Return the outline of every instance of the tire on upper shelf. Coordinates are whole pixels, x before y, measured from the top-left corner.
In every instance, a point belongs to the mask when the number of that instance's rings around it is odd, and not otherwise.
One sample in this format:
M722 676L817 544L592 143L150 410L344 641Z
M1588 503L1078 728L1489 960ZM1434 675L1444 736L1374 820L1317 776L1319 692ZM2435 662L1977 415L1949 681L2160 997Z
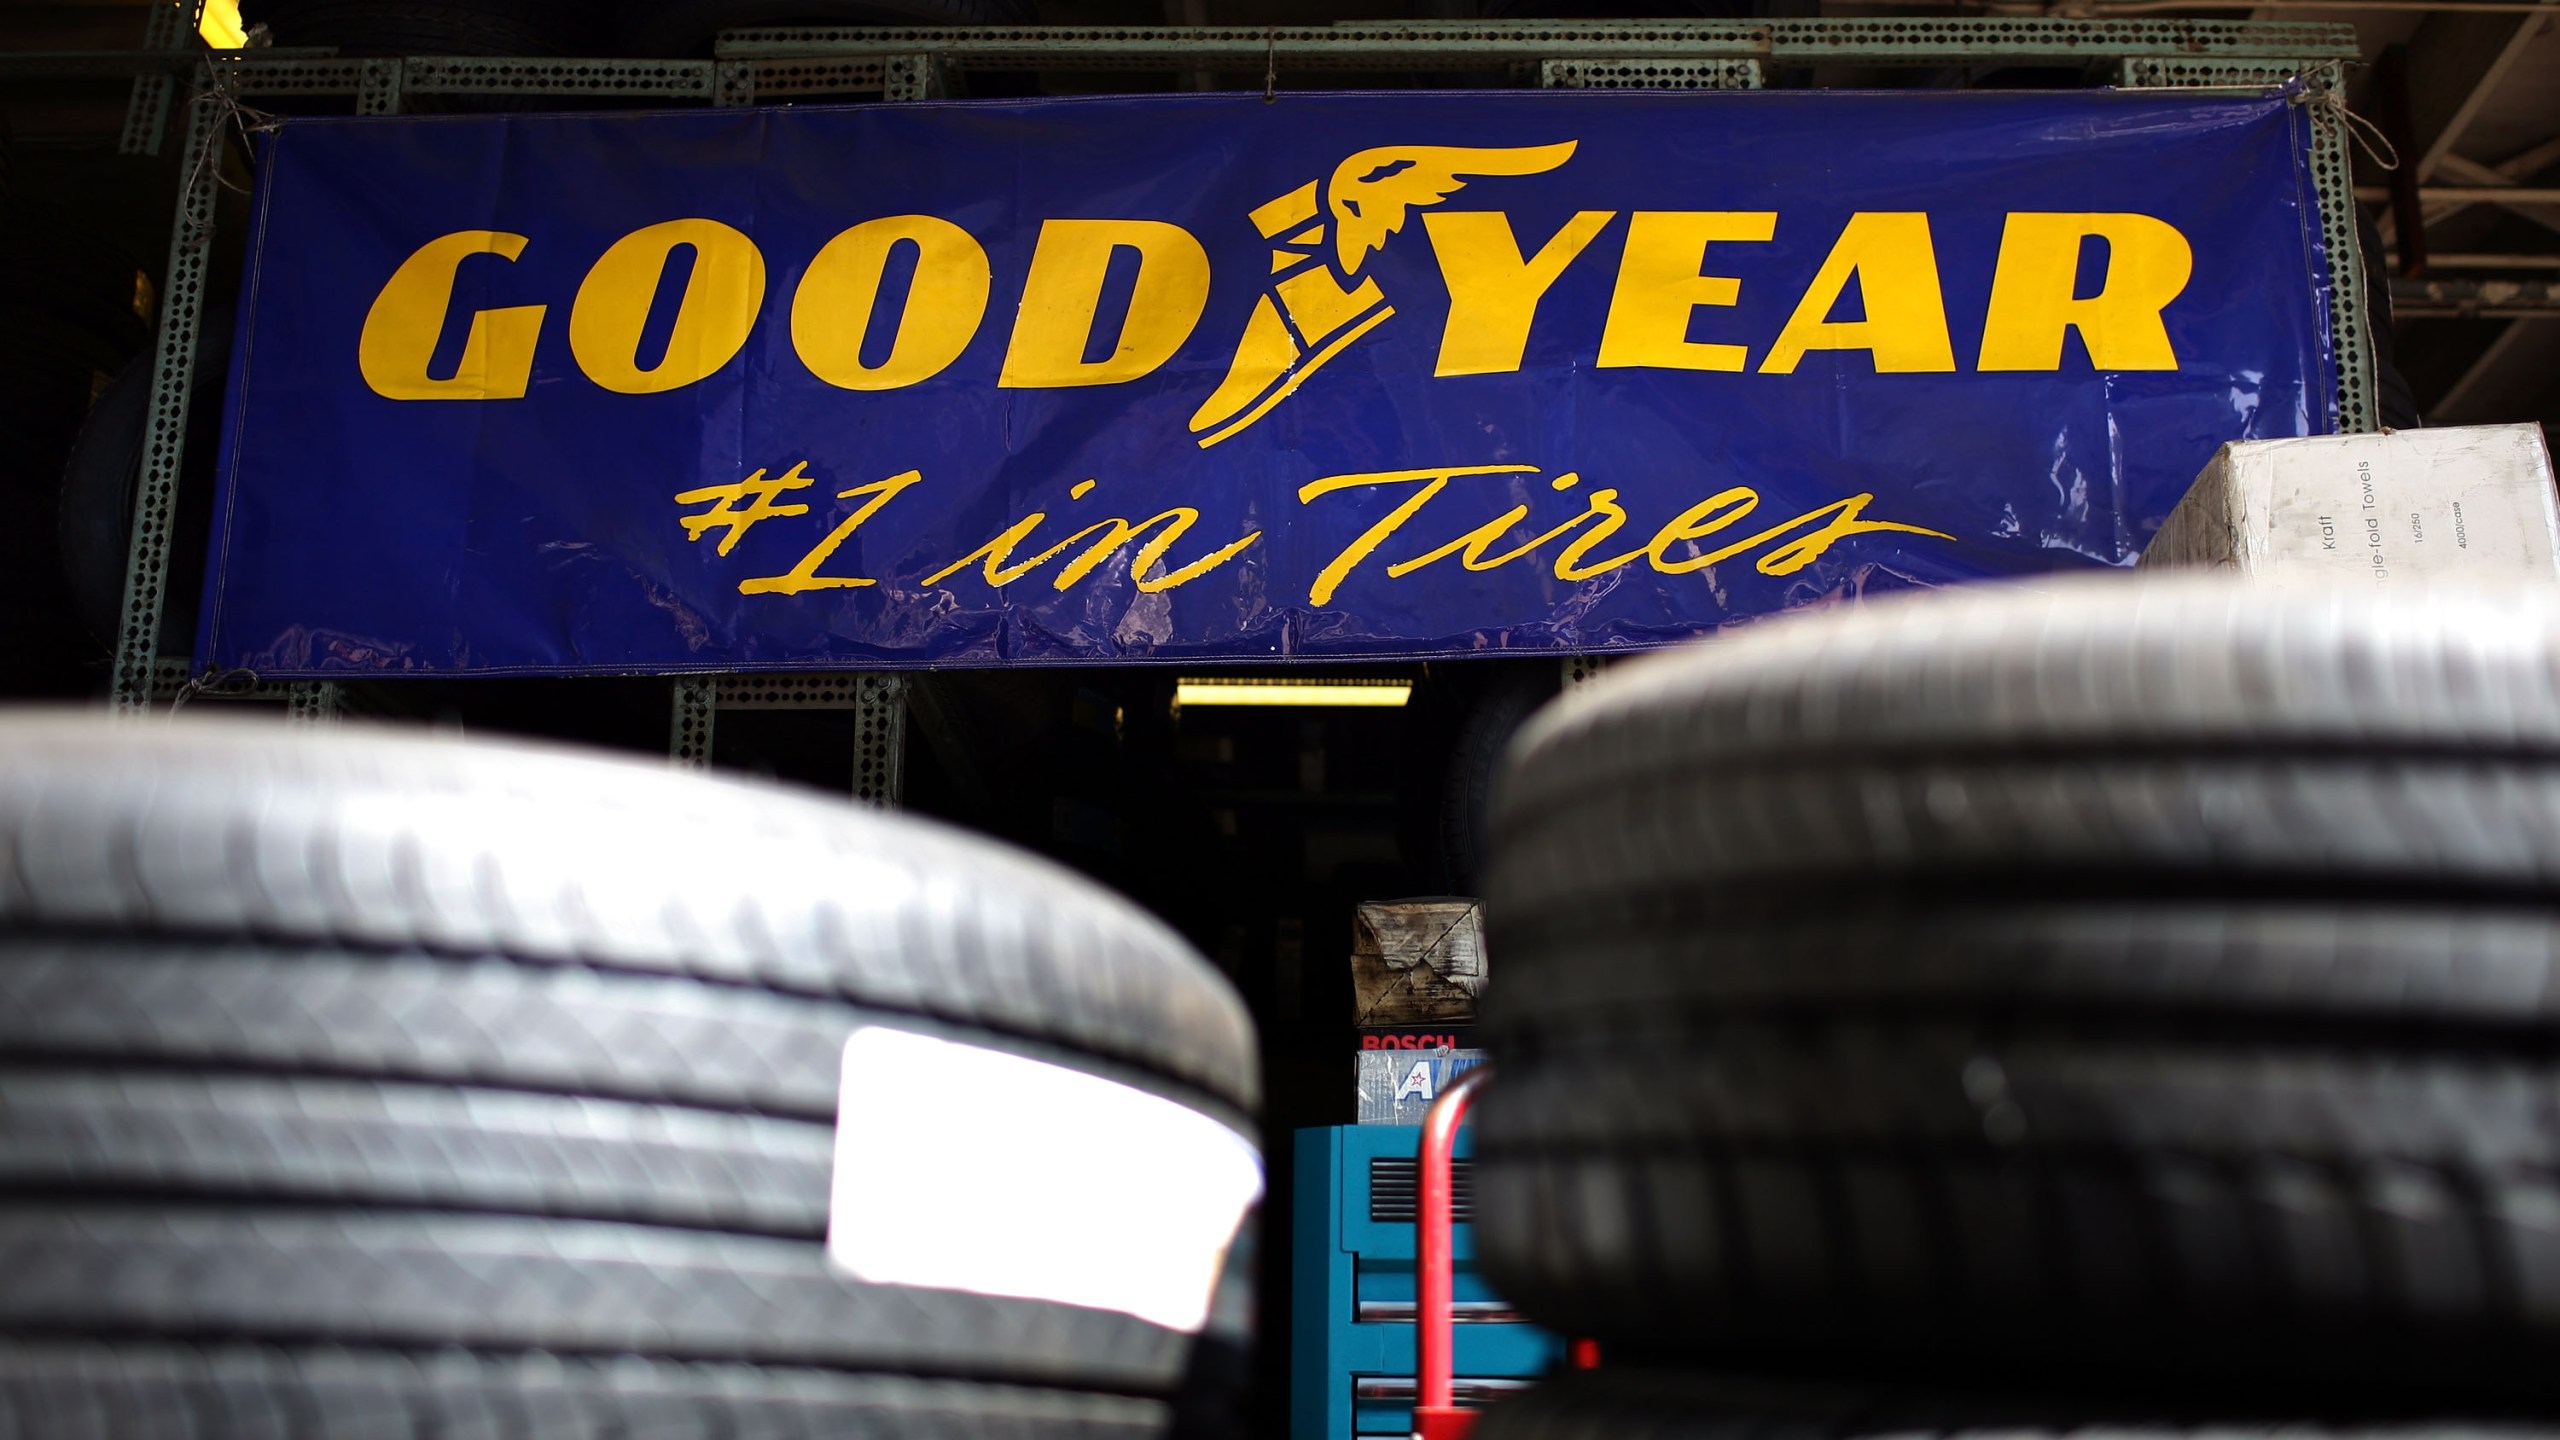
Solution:
M88 196L117 196L142 178L96 158L80 192L58 164L14 175L0 202L0 266L16 279L0 297L0 432L10 438L0 457L0 501L12 518L0 543L0 667L9 694L79 696L94 689L104 652L83 630L81 611L66 580L56 535L63 465L98 387L148 345L150 287L140 262L118 238L125 227Z
M61 475L57 528L61 571L79 618L106 653L115 651L121 624L128 559L156 359L148 353L126 364L106 385L84 419ZM211 530L222 399L227 387L234 315L228 305L207 308L198 327L186 414L185 462L168 539L168 571L162 599L161 632L163 647L183 650L192 644Z
M1436 861L1435 883L1448 894L1480 894L1495 779L1508 744L1532 714L1555 697L1561 687L1559 662L1543 656L1519 662L1471 666L1462 712L1439 760L1438 787L1426 846Z
M884 1434L1148 1435L1231 1397L1243 1324L1232 1273L1200 1335L1082 1304L851 1278L828 1261L837 1126L851 1104L901 1114L948 1104L935 1078L849 1080L848 1038L880 1028L1102 1080L1175 1104L1249 1148L1258 1084L1248 1017L1225 982L1158 921L1057 867L935 825L794 793L554 749L196 718L120 728L82 712L31 712L0 719L0 1250L1 1416L47 1414L48 1396L86 1395L101 1433L143 1433L160 1413L233 1434L304 1434L289 1417L381 1405L421 1436L485 1410L498 1434L613 1433L644 1418L713 1433L794 1433L874 1415ZM169 1336L214 1347L172 1357Z

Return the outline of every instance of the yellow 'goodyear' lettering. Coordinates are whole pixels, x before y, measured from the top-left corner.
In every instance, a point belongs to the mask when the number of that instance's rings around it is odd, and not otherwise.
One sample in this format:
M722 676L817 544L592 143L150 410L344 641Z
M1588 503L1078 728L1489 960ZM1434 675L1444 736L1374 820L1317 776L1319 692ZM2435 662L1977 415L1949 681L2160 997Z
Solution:
M1579 317L1595 367L1794 374L1812 351L1863 352L1877 374L1956 371L1929 217L1917 211L1852 214L1753 367L1750 336L1690 339L1699 310L1735 307L1750 279L1752 248L1785 228L1779 212L1629 211L1579 211L1528 253L1504 212L1433 211L1422 225L1449 301L1433 374L1446 377L1517 372L1542 303L1564 272L1606 249L1604 235L1619 229L1613 294L1604 315ZM2061 370L2071 333L2095 371L2173 370L2179 364L2162 316L2192 277L2193 250L2175 226L2137 213L2016 212L2006 216L1972 368L1984 372ZM1055 219L1044 222L1011 317L998 386L1033 390L1125 384L1161 370L1192 337L1210 294L1210 253L1188 230L1154 219ZM933 378L958 360L983 330L993 283L985 246L956 224L930 215L867 220L827 240L802 267L786 315L793 353L816 381L854 391L895 391ZM646 395L690 386L730 365L765 318L767 261L752 237L717 220L669 219L622 236L593 262L571 301L565 334L578 371L603 390ZM432 238L401 262L372 302L357 342L357 370L369 389L388 400L520 400L527 396L548 303L522 303L451 314L461 270L518 261L533 243L524 234L470 229ZM1351 289L1308 255L1262 247L1250 258L1298 266L1274 281L1265 306L1344 344L1394 313L1367 277ZM1330 351L1300 356L1277 318L1236 340L1236 368L1302 376ZM916 271L895 317L875 316L892 246L916 247ZM1119 316L1102 316L1105 273L1119 251L1137 256L1136 280ZM671 320L657 316L662 278L680 250L693 258ZM467 330L450 374L430 374L444 333L458 318ZM892 324L887 358L866 366L860 350L875 322ZM655 320L670 340L653 365L641 367L638 347ZM2083 239L2107 241L2100 274L2081 275ZM1854 282L1866 313L1856 321L1830 318ZM1085 359L1093 336L1117 333L1110 355ZM479 271L501 290L508 271ZM1283 377L1262 409L1295 383Z

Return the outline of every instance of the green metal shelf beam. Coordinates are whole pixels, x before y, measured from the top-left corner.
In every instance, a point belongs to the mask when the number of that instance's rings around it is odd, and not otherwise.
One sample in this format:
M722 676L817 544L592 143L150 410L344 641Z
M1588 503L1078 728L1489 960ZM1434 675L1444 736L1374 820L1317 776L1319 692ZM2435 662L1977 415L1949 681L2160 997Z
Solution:
M1039 70L1257 68L1361 72L1509 68L1545 76L1606 70L1630 89L1650 72L1681 80L1696 65L1755 60L1760 66L2140 63L2149 84L2269 82L2357 55L2351 26L2301 22L1878 18L1767 21L1346 24L1328 27L1224 27L797 28L728 31L715 60L533 59L421 56L390 60L345 60L326 48L229 52L72 52L0 56L0 80L177 76L202 66L219 86L237 95L359 94L368 72L396 64L409 94L579 95L737 103L796 94L905 92L909 99L940 92L940 72L991 69Z
M501 94L590 95L714 100L717 90L717 64L708 61L583 59L490 59L459 57L417 57L404 60L404 89L411 94Z
M219 62L226 55L254 56L252 63L263 65L333 58L337 53L334 47L279 48L252 52L209 52L202 50L145 51L141 50L100 51L0 52L0 82L19 83L53 80L122 79L151 75L177 76L197 71L208 59Z
M1368 71L1498 67L1514 61L1651 53L1748 57L1768 53L1769 27L1759 22L1704 21L1652 23L1594 22L1579 23L1430 22L1261 27L1226 26L798 27L725 31L715 51L723 59L757 60L848 55L933 54L963 68L1016 70L1259 68Z
M1665 22L1423 22L1284 27L1085 26L894 28L802 26L725 32L716 53L733 60L928 53L962 69L1175 69L1272 67L1287 70L1428 70L1567 60L1756 58L1777 65L2045 64L2138 58L2193 59L2348 60L2358 53L2352 26L2314 22L2130 21L2006 18L1936 19L1888 18Z
M2398 317L2560 318L2560 281L2525 281L2498 279L2426 278L2395 278L2391 283L2392 305Z

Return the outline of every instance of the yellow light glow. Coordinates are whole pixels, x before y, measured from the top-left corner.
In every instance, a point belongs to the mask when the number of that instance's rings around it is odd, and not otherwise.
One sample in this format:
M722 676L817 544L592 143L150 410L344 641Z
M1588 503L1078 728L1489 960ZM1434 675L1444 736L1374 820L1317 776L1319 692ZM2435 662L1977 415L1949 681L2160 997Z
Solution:
M246 37L237 0L204 0L198 32L208 46L217 50L238 50L246 47Z
M1177 702L1183 706L1402 707L1409 702L1412 682L1400 680L1319 680L1182 678L1177 681Z

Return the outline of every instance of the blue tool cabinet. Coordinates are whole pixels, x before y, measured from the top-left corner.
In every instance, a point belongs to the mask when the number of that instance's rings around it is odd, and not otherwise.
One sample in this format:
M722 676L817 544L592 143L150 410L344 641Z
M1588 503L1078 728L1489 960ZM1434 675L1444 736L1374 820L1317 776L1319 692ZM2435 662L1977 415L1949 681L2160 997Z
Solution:
M1416 1348L1412 1309L1415 1293L1415 1166L1420 1127L1369 1125L1301 1129L1296 1134L1292 1251L1291 1440L1351 1440L1355 1436L1410 1435ZM1457 1140L1453 1213L1456 1399L1478 1404L1557 1365L1565 1349L1559 1336L1513 1319L1474 1271L1467 1159L1471 1139L1463 1128Z

